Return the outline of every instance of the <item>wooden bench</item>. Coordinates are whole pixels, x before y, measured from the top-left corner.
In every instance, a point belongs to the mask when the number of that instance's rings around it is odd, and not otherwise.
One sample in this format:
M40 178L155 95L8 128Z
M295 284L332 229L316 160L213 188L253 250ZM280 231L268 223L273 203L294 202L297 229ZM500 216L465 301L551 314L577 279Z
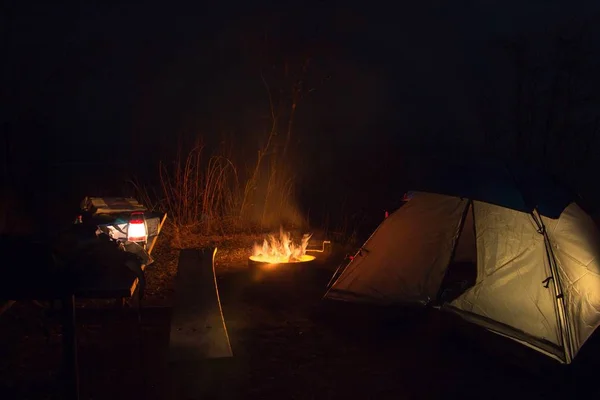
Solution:
M214 268L214 258L217 248L204 248L202 249L185 249L181 251L178 264L178 270L175 282L175 301L173 309L171 324L169 350L169 368L171 375L173 398L199 398L205 389L205 385L206 359L218 359L229 358L233 356L226 326L222 312Z

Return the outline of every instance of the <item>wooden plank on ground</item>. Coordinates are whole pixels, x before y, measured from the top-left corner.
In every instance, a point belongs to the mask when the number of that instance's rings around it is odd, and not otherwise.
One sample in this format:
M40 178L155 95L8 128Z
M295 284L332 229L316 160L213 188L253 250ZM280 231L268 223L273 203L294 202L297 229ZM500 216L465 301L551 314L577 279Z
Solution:
M177 275L175 282L175 300L171 325L169 353L172 362L210 358L232 357L232 352L220 302L214 269L214 256L217 250L216 248L205 248L203 249L185 249L180 252Z
M167 216L167 212L166 214L165 212L158 226L156 235L151 239L150 243L148 243L147 250L148 254L151 254L154 247L166 220Z
M207 368L207 363L218 365L233 356L219 298L214 269L214 258L217 248L206 248L204 249L185 249L180 252L177 274L175 284L175 301L172 314L169 349L169 368L171 379L172 398L201 398L207 389L207 374L212 368Z

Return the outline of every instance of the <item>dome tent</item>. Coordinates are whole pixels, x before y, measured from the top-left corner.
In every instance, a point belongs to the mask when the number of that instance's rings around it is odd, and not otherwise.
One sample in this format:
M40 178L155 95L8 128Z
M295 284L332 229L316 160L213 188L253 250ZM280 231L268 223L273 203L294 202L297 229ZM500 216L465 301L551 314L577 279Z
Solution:
M521 166L489 162L441 168L425 175L412 199L382 222L325 294L328 299L389 305L410 303L439 305L441 309L454 312L469 321L528 346L563 363L570 363L600 323L600 234L592 219L573 201L571 196L548 178L532 169ZM476 276L454 299L444 295L442 283L456 265L472 264Z

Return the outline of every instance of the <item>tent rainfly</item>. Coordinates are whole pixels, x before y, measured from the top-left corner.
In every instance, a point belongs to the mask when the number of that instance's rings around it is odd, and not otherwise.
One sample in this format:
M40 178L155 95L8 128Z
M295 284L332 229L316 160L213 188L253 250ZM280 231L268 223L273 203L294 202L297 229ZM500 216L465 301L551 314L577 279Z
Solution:
M575 203L558 194L546 202L525 194L501 190L494 185L495 190L475 190L464 197L436 192L418 191L412 199L382 222L353 258L326 293L325 298L337 300L374 303L383 305L417 303L425 305L432 304L456 313L467 320L532 348L563 363L570 363L600 323L600 234L593 220ZM443 282L454 266L471 265L477 276L452 299L445 298ZM528 194L537 193L542 186L538 186Z

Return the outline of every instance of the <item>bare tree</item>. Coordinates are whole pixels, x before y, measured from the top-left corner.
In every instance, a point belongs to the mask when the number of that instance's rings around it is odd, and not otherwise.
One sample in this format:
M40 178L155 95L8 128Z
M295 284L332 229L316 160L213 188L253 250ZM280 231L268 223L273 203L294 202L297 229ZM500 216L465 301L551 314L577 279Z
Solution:
M264 227L270 224L268 220L284 211L289 213L293 207L288 203L293 202L296 173L298 169L298 158L306 155L293 150L301 136L296 136L295 127L298 110L309 94L315 91L325 79L324 69L315 66L315 59L319 54L319 48L309 41L295 41L283 34L271 34L274 22L268 20L257 29L250 27L244 28L244 34L242 38L242 45L249 67L255 69L265 91L262 95L268 100L268 128L258 150L256 159L244 191L242 206L242 214L252 214L260 219L260 225ZM254 204L253 210L249 212L249 204ZM255 214L260 207L260 218Z
M522 35L502 44L513 63L515 73L513 110L515 125L513 154L517 159L529 161L541 166L549 172L565 180L579 172L590 163L591 150L596 142L600 118L600 98L597 94L600 84L595 76L597 68L593 53L589 25L576 25L562 27L554 37L546 53L540 55L539 44Z

